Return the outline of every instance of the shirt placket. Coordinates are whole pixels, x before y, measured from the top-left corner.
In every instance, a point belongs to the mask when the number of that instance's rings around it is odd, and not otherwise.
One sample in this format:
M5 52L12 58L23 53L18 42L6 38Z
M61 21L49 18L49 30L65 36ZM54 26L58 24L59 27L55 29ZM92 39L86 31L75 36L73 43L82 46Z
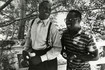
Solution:
M36 35L36 38L34 46L36 47L40 46L38 44L38 41L41 30L43 23L41 22L39 23L38 24Z

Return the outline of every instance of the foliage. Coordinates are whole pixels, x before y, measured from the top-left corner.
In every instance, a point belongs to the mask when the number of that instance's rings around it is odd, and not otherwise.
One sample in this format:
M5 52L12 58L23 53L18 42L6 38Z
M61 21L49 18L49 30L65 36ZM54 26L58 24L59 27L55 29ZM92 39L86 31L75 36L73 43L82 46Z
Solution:
M55 22L56 22L56 18L55 18L59 12L60 13L67 12L72 9L76 9L80 11L81 12L83 16L82 17L83 24L82 27L83 25L83 30L89 33L89 34L93 34L94 35L98 38L99 38L104 35L105 37L105 21L104 23L105 15L104 17L105 11L105 0L51 0L53 1L52 6L52 10L51 17L52 15L51 19ZM10 39L17 39L19 27L20 23L21 25L20 20L26 20L27 23L25 25L25 31L24 35L27 31L28 25L29 20L33 18L36 18L38 14L38 7L40 2L44 0L25 0L26 2L26 8L25 10L26 14L25 18L21 18L21 0L14 0L0 12L0 25L1 29L0 30L0 34L4 35L6 36L5 40ZM3 62L5 67L3 68L7 68L4 70L13 70L9 68L11 68L11 67L8 62L8 56L6 53L5 55L1 55L4 57L0 57L1 62ZM6 3L7 0L0 0L1 1L5 3ZM0 66L2 66L2 63L0 63ZM3 70L1 67L0 70ZM8 66L5 65L7 64ZM8 38L9 37L11 38Z
M83 15L83 21L86 27L89 27L86 29L90 28L89 30L93 30L94 35L96 33L97 33L97 32L101 34L103 33L100 33L102 30L100 31L98 32L98 30L100 30L100 28L103 28L104 31L104 25L102 24L101 23L101 22L102 21L103 21L105 17L105 16L102 15L105 14L105 1L103 0L85 0L87 1L83 0L51 0L53 1L52 6L52 16L54 21L56 21L55 17L56 17L57 14L61 12L64 13L62 12L67 12L71 9L76 9L80 11ZM10 33L8 34L12 36L11 37L17 36L20 22L18 22L22 19L20 18L21 14L20 16L21 11L20 13L21 7L20 7L21 5L20 0L14 0L14 1L9 4L11 5L8 5L5 9L0 12L0 15L3 16L0 21L1 21L0 24L1 24L0 27L2 27L3 27L2 29L0 33L6 35L6 33ZM26 2L26 16L25 20L27 20L27 22L34 17L37 16L38 12L38 8L39 4L42 0L25 0ZM28 24L26 24L25 33L27 30L27 28ZM96 32L94 31L96 29L91 29L93 28L97 28ZM8 25L8 27L4 27L3 26L5 26ZM7 2L3 0L2 0L0 1ZM100 20L101 19L101 20L101 21L100 21L97 20ZM100 23L99 26L98 23ZM3 29L6 28L8 29ZM98 28L96 27L98 26ZM103 27L101 27L102 25ZM12 25L9 25L10 24Z
M16 69L12 67L12 64L16 63L14 62L9 63L8 55L4 54L6 55L2 55L2 57L0 57L0 70L16 70Z
M0 60L0 70L16 70L14 66L15 62L13 61L14 57L14 54L16 53L11 52L11 46L15 44L15 42L14 41L4 40L2 41L0 41L0 57L1 55Z

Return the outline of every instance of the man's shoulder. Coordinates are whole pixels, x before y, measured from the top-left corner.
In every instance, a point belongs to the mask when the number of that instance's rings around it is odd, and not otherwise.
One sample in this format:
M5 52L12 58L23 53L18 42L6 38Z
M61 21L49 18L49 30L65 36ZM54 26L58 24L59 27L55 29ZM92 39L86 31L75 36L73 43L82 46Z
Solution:
M93 38L92 34L82 33L81 33L80 37L81 35L81 37L86 39L89 40Z
M70 35L68 31L69 30L64 30L62 34L62 39L68 39L69 40L70 39Z
M68 35L69 33L67 29L66 28L63 32L63 35Z
M53 23L51 25L51 30L54 31L58 30L57 26L58 25L52 22L49 23Z
M30 20L29 22L31 25L32 21L39 21L39 18L36 17L31 19Z

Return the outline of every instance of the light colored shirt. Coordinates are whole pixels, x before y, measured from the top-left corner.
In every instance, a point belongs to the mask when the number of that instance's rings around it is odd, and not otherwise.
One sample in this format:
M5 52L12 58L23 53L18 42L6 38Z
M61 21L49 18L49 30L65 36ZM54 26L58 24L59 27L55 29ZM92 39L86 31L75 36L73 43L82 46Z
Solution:
M51 21L49 20L51 19L41 20L38 18L36 18L33 24L32 25L31 27L31 22L33 21L30 21L29 28L27 35L27 36L31 37L32 43L32 48L36 50L41 50L46 48L47 47L46 43L46 39L48 31L48 28ZM56 58L60 53L61 49L61 44L60 37L61 37L59 32L55 25L55 24L52 23L50 30L49 39L49 45L54 47L46 53L46 54L41 56L42 60L42 61L49 60Z

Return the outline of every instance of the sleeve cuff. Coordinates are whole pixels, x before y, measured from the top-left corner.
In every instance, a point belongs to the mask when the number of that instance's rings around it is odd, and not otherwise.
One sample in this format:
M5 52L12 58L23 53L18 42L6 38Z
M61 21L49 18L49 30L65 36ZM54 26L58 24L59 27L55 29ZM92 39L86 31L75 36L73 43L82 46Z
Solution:
M48 61L46 53L45 55L42 55L41 58L42 62L46 61L47 59Z

